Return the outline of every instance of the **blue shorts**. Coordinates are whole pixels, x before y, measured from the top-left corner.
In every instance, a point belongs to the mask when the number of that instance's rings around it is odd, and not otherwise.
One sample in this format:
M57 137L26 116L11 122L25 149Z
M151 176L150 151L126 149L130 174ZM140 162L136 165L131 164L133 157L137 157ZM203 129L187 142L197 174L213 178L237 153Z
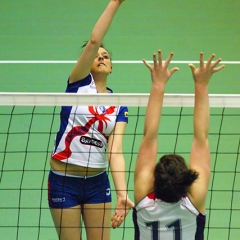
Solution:
M54 173L50 170L48 181L48 202L50 208L70 208L78 205L85 204L94 204L111 202L111 193L110 184L107 173L105 171L98 175L90 177L85 178L81 177L69 176L59 175Z

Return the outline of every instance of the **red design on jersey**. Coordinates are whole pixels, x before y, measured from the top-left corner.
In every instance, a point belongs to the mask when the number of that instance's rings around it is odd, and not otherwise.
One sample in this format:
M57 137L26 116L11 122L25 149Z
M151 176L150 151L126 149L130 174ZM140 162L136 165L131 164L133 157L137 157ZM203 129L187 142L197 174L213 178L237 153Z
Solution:
M150 199L155 199L155 192L152 192L148 194L147 197Z
M105 113L101 114L98 113L97 108L93 109L95 108L92 106L88 106L89 112L95 116L91 117L87 117L91 119L85 124L87 125L83 126L76 126L71 129L71 131L69 131L65 139L65 149L62 151L54 155L54 159L58 160L62 161L61 160L69 158L71 156L72 152L70 149L70 145L72 141L75 137L84 135L88 132L91 127L95 122L99 121L98 127L98 131L105 135L102 133L103 129L104 122L107 128L107 121L110 121L110 119L104 115L108 114L112 114L114 112L115 106L111 106L107 109L106 109Z

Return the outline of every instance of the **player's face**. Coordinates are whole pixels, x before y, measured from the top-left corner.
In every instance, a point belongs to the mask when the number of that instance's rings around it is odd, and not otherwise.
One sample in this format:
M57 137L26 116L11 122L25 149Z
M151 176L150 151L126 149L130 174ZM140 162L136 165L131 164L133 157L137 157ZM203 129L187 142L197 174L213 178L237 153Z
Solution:
M91 68L91 73L104 73L108 74L111 73L112 69L112 66L110 56L106 49L100 47Z

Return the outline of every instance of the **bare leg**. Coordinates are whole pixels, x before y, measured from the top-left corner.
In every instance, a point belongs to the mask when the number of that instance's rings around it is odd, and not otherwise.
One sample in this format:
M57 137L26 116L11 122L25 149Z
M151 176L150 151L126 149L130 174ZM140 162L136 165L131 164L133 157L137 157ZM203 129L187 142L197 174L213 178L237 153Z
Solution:
M81 240L81 206L77 206L75 207L63 209L54 209L52 208L50 209L52 216L57 232L59 239L60 240Z
M82 212L84 223L86 228L87 238L89 240L109 240L110 238L110 233L111 213L111 203L103 203L101 204L84 204L82 207Z

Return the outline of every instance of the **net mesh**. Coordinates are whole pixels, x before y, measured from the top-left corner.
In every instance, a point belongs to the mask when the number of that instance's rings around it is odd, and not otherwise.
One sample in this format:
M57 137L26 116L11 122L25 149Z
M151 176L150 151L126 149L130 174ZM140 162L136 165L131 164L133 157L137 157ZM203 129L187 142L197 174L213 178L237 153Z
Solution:
M142 136L145 112L149 94L121 94L90 96L72 94L2 93L0 97L1 101L0 112L0 144L1 148L0 153L0 236L7 236L2 239L22 239L26 240L41 239L56 240L56 234L47 202L47 181L49 169L49 157L53 147L55 135L59 128L60 105L110 105L129 105L129 121L124 138L124 143L123 147L126 164L126 171L127 185L130 198L133 199L133 174L137 153ZM240 95L210 95L211 117L209 138L212 164L211 169L211 179L207 202L207 221L205 233L205 239L238 239L240 234L240 166L239 162L240 142ZM192 125L193 113L193 95L181 95L167 94L164 101L164 105L159 133L159 155L170 153L177 153L188 159L193 133ZM134 230L130 212L125 221L120 228L111 231L111 239L132 239ZM113 203L116 202L113 184L111 182L112 188Z

